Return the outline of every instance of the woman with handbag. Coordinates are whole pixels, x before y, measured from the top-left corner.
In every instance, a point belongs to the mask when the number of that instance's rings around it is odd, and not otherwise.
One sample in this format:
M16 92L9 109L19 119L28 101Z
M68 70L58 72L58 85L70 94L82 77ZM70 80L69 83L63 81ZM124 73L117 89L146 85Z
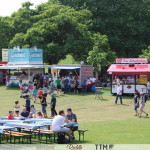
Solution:
M135 116L138 116L139 114L137 110L138 107L139 109L139 97L138 93L135 92L134 95L134 104Z

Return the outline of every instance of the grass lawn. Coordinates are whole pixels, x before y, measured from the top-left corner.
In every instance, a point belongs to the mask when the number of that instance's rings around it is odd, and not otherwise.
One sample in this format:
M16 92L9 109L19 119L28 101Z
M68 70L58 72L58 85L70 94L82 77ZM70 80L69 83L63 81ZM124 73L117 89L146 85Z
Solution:
M65 110L70 106L76 114L78 118L79 125L79 129L85 129L90 130L85 133L85 141L77 142L75 143L92 144L96 143L121 144L150 144L150 119L145 117L144 113L142 118L138 118L134 116L133 103L131 103L132 97L124 96L123 99L123 105L118 104L114 104L115 96L110 95L110 91L109 87L104 89L103 99L95 99L94 93L81 94L83 93L77 94L71 93L67 95L63 94L57 97L57 104L56 109L57 111L62 109ZM21 106L25 105L25 100L19 97L21 92L18 88L8 88L8 89L4 86L0 86L0 102L1 100L0 109L0 116L6 116L9 110L13 110L14 101L19 100ZM32 104L34 104L37 111L42 109L40 105L39 101L35 104L31 101ZM145 111L149 113L150 103L148 100L145 107ZM48 105L47 110L49 117L50 115L50 105ZM50 100L50 96L48 96L47 101L49 104ZM78 139L78 136L76 132L76 139Z

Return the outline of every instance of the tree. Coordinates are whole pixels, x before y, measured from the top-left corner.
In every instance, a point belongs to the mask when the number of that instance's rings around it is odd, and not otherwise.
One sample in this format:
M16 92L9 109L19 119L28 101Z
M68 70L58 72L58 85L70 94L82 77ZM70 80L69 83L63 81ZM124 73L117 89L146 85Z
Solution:
M92 33L88 31L88 25L90 21L91 13L87 10L76 11L67 6L60 5L59 3L55 3L49 2L38 6L35 12L37 14L31 17L33 19L33 23L28 26L27 30L25 29L21 32L16 34L10 43L10 47L12 47L16 45L24 46L28 45L32 47L36 45L39 49L40 48L44 49L44 62L48 62L50 64L54 64L58 63L58 61L65 58L67 54L71 54L77 61L80 60L86 60L87 55L93 44L91 40ZM23 26L24 22L22 22Z
M144 49L149 45L150 41L150 20L149 22L150 14L150 1L148 0L95 0L61 0L62 4L68 5L76 9L77 10L87 9L91 11L93 15L92 20L93 20L93 24L90 31L99 32L103 35L104 34L108 36L110 46L111 50L115 51L118 57L137 57L140 53L141 49Z
M10 41L13 36L12 36L11 32L12 30L10 26L10 18L8 17L0 17L0 59L1 57L1 52L2 48L8 48L9 41Z
M114 52L111 51L109 46L108 37L105 35L100 35L99 33L95 33L93 37L93 41L94 45L92 50L89 53L89 57L88 55L87 61L91 64L93 64L96 71L99 71L106 68L111 64L113 63L116 57Z
M149 62L150 60L150 46L148 46L148 48L144 50L142 50L142 54L139 55L140 58L148 58Z

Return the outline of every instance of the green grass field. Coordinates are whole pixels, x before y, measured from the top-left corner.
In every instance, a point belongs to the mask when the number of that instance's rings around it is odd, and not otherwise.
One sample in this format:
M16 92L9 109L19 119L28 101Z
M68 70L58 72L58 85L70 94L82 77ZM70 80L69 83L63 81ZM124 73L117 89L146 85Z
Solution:
M145 117L144 113L142 118L134 117L133 103L131 103L132 97L123 96L123 105L118 104L114 104L115 96L110 95L110 91L109 87L104 89L103 99L95 98L95 94L93 93L81 94L83 93L77 94L72 93L67 95L63 94L57 97L57 104L56 111L62 110L66 110L70 106L77 115L79 124L79 129L85 129L90 130L85 133L85 141L78 142L78 140L75 143L92 144L97 143L120 144L150 144L150 119ZM0 86L0 116L6 116L9 110L13 110L14 101L19 100L21 106L25 105L25 100L20 97L20 90L16 88L8 88L8 89L4 86ZM49 104L50 100L50 96L47 97L48 106L47 108L48 116L50 116L50 106ZM145 107L145 111L149 113L150 103L148 100ZM35 105L36 111L41 110L41 107L39 101ZM79 137L76 132L76 139ZM34 104L32 99L31 103Z

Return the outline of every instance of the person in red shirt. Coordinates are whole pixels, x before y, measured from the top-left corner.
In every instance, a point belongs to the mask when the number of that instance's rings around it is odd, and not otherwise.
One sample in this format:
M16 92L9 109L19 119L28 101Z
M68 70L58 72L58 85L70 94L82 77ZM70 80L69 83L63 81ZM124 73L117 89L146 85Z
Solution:
M42 99L43 95L43 90L40 88L38 92L38 96L40 100Z
M13 120L14 118L13 112L11 111L9 111L8 120Z

